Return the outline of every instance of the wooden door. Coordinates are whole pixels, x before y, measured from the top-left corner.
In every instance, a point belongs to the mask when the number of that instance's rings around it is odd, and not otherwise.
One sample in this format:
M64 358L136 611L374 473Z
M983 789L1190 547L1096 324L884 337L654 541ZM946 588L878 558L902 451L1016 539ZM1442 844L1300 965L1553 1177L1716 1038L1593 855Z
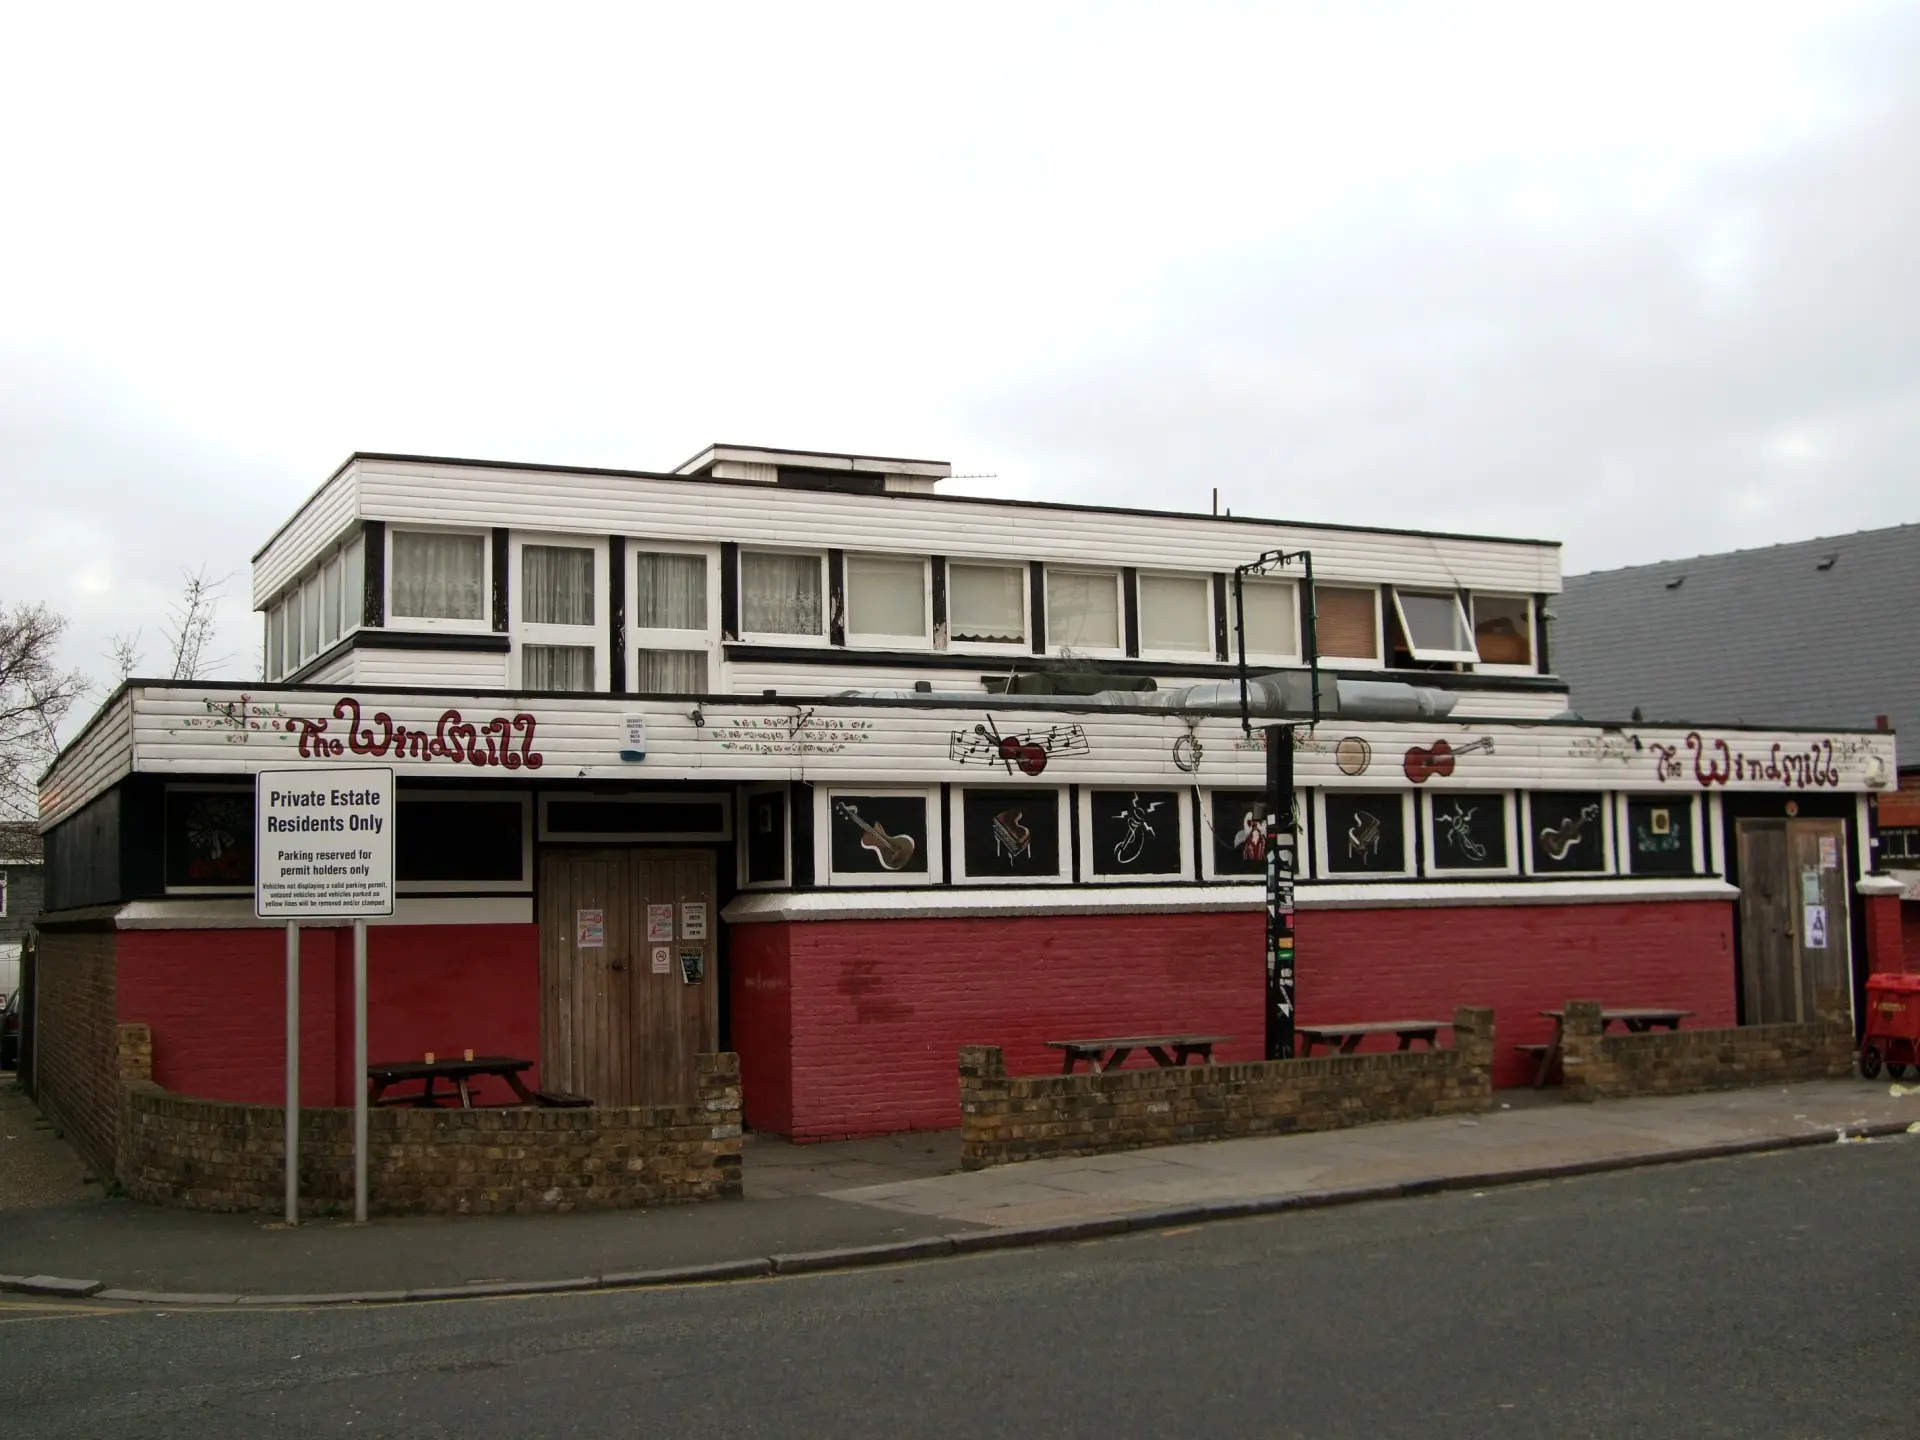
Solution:
M1800 1020L1813 1020L1817 1015L1816 995L1819 990L1847 991L1850 981L1849 908L1850 889L1845 857L1846 827L1843 819L1792 819L1787 822L1787 846L1792 880L1797 968L1800 985Z
M541 866L542 1085L584 1095L604 1105L632 1104L632 1058L635 1046L630 1023L635 950L631 928L630 863L626 850L548 851Z
M624 849L546 852L541 871L542 1071L546 1085L586 1095L601 1105L690 1104L696 1094L695 1056L717 1044L715 868L711 853Z
M1742 819L1735 822L1740 886L1740 934L1743 980L1743 1014L1748 1025L1796 1021L1799 988L1795 971L1795 933L1788 886L1786 821Z
M1849 982L1850 958L1845 823L1841 819L1738 820L1736 826L1741 894L1740 914L1744 1012L1748 1024L1811 1021L1817 1014L1815 996L1819 989L1845 990Z

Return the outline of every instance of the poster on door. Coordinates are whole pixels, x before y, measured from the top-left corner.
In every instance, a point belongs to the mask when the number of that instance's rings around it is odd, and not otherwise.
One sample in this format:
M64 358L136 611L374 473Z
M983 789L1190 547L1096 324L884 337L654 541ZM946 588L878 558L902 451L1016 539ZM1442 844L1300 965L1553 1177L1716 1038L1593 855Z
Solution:
M675 937L675 909L673 903L661 904L648 904L647 909L647 939L649 943L672 942Z
M1830 835L1819 836L1820 869L1830 870L1839 868L1839 859L1838 838Z
M707 936L707 905L703 902L685 902L680 905L681 938L687 940L705 940Z
M576 948L604 948L604 912L600 909L578 909L576 913Z
M1805 947L1809 949L1828 949L1828 929L1827 908L1823 905L1809 905L1804 907L1804 923L1803 930Z
M670 947L666 945L654 945L651 950L651 974L670 974L672 969Z

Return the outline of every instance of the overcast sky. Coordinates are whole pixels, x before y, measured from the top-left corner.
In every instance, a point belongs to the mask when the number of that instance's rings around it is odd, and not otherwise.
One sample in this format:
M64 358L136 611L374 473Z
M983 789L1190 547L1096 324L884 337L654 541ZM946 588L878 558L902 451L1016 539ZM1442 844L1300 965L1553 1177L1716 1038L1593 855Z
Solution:
M995 478L950 487L1025 497L1206 509L1214 485L1237 513L1563 538L1568 572L1920 520L1920 4L1559 5L691 6L8 6L0 25L0 602L44 599L70 617L69 661L103 675L109 635L141 629L151 671L183 566L234 574L218 643L230 677L255 674L259 630L245 596L249 555L350 450L367 449L664 470L713 440L935 457Z

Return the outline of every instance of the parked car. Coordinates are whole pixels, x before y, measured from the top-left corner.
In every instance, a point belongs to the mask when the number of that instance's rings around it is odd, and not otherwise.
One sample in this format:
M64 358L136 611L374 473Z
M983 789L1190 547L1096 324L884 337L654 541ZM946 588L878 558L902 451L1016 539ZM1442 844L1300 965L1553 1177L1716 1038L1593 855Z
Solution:
M20 1049L21 1004L21 993L17 988L5 1001L4 1007L0 1009L0 1070L13 1070L18 1068Z

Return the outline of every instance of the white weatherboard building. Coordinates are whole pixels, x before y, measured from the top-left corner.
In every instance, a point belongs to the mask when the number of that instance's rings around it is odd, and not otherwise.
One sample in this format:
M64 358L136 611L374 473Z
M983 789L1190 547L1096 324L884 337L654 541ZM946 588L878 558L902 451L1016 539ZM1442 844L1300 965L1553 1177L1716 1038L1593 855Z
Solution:
M280 939L252 919L251 773L265 767L392 765L399 776L396 913L374 931L374 1058L473 1048L536 1058L542 1082L611 1104L690 1095L693 1054L717 1045L739 1050L750 1125L807 1138L957 1123L956 1046L995 1042L1016 1068L1048 1068L1047 1039L1176 1030L1230 1035L1221 1059L1257 1058L1264 1030L1260 737L1241 728L1230 576L1266 551L1310 551L1312 593L1296 569L1247 580L1243 606L1253 722L1305 718L1310 635L1322 675L1322 719L1297 731L1301 1016L1323 1021L1451 1014L1456 1003L1494 1004L1504 1040L1545 1038L1538 1012L1576 995L1689 1008L1706 1024L1805 1017L1818 987L1853 985L1873 962L1874 796L1896 772L1890 734L1651 727L1568 714L1549 648L1560 553L1550 542L942 496L942 463L714 445L669 474L354 455L255 556L268 676L253 686L129 682L65 751L43 785L51 936L72 935L66 972L112 968L115 1016L154 1026L156 1079L172 1089L239 1099L271 1097L278 1072L243 1058L279 1021L280 995L259 970ZM309 1083L320 1104L352 1095L323 978ZM336 940L321 931L308 971L325 975ZM1525 1078L1521 1056L1504 1046L1499 1079Z

